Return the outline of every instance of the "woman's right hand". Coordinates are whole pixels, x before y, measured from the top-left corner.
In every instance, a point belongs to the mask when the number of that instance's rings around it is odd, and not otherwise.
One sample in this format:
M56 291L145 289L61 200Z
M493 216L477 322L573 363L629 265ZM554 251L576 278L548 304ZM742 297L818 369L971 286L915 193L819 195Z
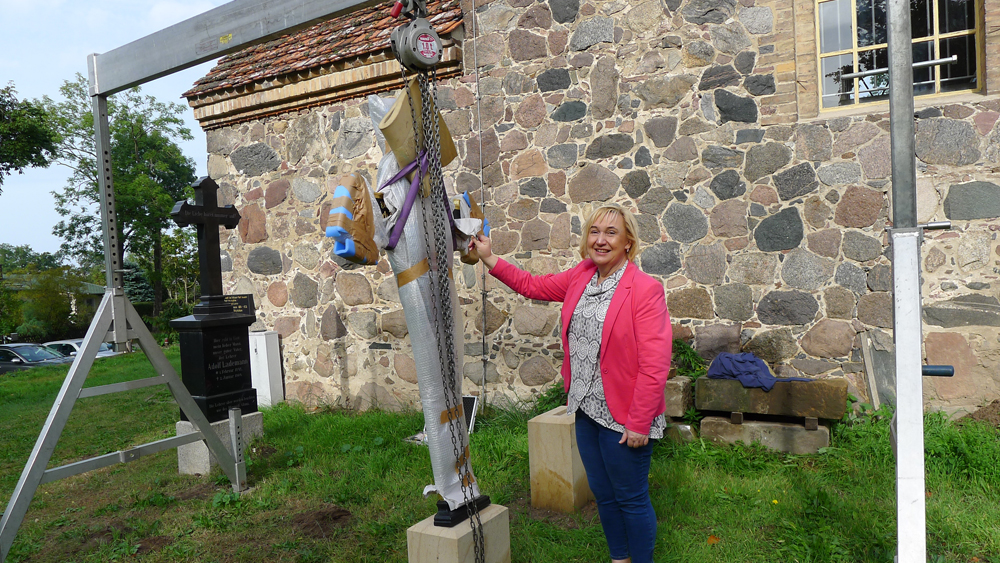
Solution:
M470 249L475 248L482 262L491 270L497 265L498 258L492 254L492 246L490 238L482 234L480 234L475 237L473 237L470 243Z

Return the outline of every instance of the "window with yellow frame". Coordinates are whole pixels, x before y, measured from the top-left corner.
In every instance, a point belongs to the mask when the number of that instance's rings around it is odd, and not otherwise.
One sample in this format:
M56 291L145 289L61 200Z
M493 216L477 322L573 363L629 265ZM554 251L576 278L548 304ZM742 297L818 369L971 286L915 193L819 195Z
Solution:
M848 74L888 68L886 0L827 0L818 2L816 11L821 91L821 107L826 109L881 101L888 99L888 72L857 78L840 78ZM978 90L982 82L980 74L980 28L977 0L910 0L913 53L913 63L957 56L954 63L914 69L914 97L951 92Z

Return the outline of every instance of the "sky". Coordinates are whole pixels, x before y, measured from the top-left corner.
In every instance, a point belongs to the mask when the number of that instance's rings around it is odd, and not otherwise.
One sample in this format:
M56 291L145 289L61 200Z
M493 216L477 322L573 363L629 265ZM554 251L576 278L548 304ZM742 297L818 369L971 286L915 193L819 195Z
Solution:
M39 99L45 95L60 101L59 87L66 81L74 79L76 73L87 76L86 59L89 54L106 52L223 4L228 0L102 0L95 2L80 0L0 0L0 88L13 81L18 99ZM53 164L47 169L26 169L24 173L6 177L0 187L0 242L17 246L28 245L36 252L56 252L62 240L52 234L53 227L61 218L56 211L52 192L62 190L69 176L68 168ZM209 71L213 63L206 63L143 85L142 93L155 96L160 102L172 101L185 105L184 118L195 139L180 144L183 153L196 162L198 176L206 175L207 157L205 137L181 94Z

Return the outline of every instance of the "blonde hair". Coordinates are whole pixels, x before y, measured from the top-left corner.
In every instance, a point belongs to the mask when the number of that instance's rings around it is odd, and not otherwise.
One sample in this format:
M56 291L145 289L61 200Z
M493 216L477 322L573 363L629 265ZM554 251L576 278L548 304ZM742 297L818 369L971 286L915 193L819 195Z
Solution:
M625 233L630 245L626 253L627 261L633 261L639 252L639 248L637 235L638 227L636 219L630 211L615 203L604 203L592 211L583 226L579 248L580 257L586 260L589 256L587 242L590 229L596 221L607 217L612 218L617 215L622 217L625 228Z

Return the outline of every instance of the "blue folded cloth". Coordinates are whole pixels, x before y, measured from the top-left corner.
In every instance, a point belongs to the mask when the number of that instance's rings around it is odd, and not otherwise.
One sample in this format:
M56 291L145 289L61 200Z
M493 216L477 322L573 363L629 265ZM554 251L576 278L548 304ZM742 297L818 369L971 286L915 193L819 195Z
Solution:
M715 358L708 369L706 376L715 379L735 379L740 381L744 387L751 388L758 387L770 392L776 382L797 381L812 381L806 378L775 378L765 362L750 352L737 354L721 353Z

